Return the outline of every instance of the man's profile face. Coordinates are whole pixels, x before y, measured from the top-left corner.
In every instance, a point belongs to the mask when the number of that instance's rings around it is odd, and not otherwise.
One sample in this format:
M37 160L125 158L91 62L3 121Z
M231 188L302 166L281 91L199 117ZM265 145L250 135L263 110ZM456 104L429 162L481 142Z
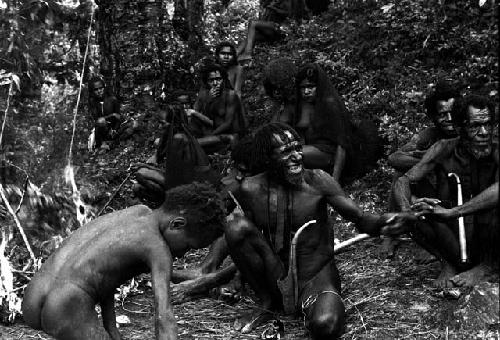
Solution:
M220 88L222 83L223 79L220 72L218 71L214 71L210 72L207 78L207 84L210 90L211 89L216 88Z
M271 167L277 177L294 186L298 185L302 182L304 170L303 163L302 144L294 136L290 131L286 130L281 134L274 134L273 139L273 149L271 157L272 162Z
M299 83L300 93L303 101L313 103L311 102L315 102L316 98L317 90L317 85L313 82L307 79L307 78L303 80Z
M453 123L451 113L455 99L451 98L447 100L438 100L436 103L436 113L434 119L436 126L447 135L455 135L456 131L455 127Z
M99 99L103 99L104 97L104 93L105 87L102 81L97 81L93 83L93 96Z
M492 151L492 133L493 127L490 113L488 108L480 109L470 105L467 110L467 116L468 120L465 125L464 128L465 135L468 141L469 151L477 158L487 157Z
M222 66L226 66L230 63L232 62L234 57L230 47L228 46L223 46L219 52L218 57Z

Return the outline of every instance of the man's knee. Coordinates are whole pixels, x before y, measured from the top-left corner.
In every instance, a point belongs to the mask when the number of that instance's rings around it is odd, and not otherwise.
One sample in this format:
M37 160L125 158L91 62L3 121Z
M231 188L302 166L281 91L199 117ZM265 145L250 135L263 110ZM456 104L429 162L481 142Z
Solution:
M330 312L324 312L320 314L314 316L308 323L307 327L311 334L313 339L317 340L324 339L337 339L343 334L344 330L344 313L342 312L335 313L334 310Z
M230 244L235 244L243 242L250 235L255 232L256 228L248 219L244 218L237 218L226 225L225 233L226 241Z
M96 126L97 127L102 128L107 126L107 122L105 118L101 117L97 119L95 124Z

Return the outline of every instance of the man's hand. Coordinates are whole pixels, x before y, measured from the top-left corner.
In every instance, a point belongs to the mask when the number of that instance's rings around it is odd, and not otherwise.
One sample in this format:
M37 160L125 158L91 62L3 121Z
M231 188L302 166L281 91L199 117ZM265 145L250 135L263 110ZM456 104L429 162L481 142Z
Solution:
M408 232L412 230L414 224L418 219L421 214L420 212L403 212L399 213L387 213L381 216L386 219L385 224L381 229L381 234L385 235L394 236L403 234Z
M221 87L219 86L215 86L211 88L210 87L209 93L212 98L215 98L219 96L220 95Z
M442 202L438 199L432 198L420 198L415 200L411 206L411 210L416 212L423 216L427 216L434 219L442 221L447 220L453 217L453 209L446 209L438 204Z

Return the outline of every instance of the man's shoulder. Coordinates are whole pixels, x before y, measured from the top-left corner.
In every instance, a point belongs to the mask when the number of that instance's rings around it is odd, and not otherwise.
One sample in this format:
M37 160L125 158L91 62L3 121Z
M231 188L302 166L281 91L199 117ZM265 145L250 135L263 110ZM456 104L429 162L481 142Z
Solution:
M265 173L260 173L255 175L247 177L246 177L241 181L240 188L243 192L252 192L263 187L268 185L268 181L267 177Z
M428 150L424 156L422 160L424 161L437 161L448 158L452 155L459 144L460 138L456 137L457 138L445 139L441 139L434 143Z
M307 185L322 194L326 194L330 195L332 194L339 193L343 190L340 185L330 174L323 170L319 169L305 169L304 178Z

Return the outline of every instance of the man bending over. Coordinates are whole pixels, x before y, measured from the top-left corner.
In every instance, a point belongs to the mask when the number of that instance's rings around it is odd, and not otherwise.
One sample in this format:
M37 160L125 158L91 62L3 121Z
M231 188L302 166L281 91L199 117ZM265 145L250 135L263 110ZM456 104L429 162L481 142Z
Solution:
M169 286L173 257L181 257L188 249L206 247L222 234L225 214L219 196L213 188L206 184L194 183L177 187L167 191L165 201L160 208L152 210L143 205L138 205L100 217L77 230L49 257L32 279L25 291L22 307L25 323L36 329L41 329L59 340L120 339L116 324L114 306L114 294L117 287L132 277L145 272L151 272L154 294L156 339L169 340L177 339L177 327L170 301ZM99 323L95 307L96 303L101 306L103 326Z

